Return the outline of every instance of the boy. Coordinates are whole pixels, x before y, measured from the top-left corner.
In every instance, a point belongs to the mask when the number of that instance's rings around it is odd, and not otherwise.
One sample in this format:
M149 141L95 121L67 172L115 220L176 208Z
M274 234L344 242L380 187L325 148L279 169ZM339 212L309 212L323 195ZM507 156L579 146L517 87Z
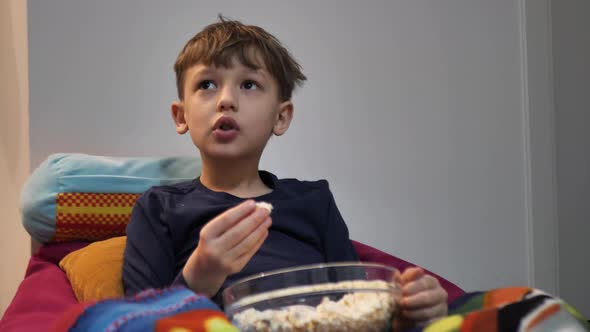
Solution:
M175 66L179 99L171 105L171 112L178 134L189 133L201 156L202 172L198 179L172 186L154 187L139 198L134 208L127 230L128 239L125 251L123 278L126 294L133 294L147 288L165 287L174 284L183 284L195 291L210 296L220 305L220 290L240 278L268 270L314 263L359 260L350 241L347 228L337 208L326 180L310 182L278 178L272 174L258 169L260 158L270 136L282 136L289 128L293 115L292 90L306 79L298 64L276 38L261 28L219 18L220 22L208 26L189 41L178 56ZM424 322L444 316L447 312L446 293L435 278L425 275L422 269L407 269L401 276L403 287L402 312L404 317L416 323ZM272 219L267 209L256 206L255 201L270 202L274 207Z

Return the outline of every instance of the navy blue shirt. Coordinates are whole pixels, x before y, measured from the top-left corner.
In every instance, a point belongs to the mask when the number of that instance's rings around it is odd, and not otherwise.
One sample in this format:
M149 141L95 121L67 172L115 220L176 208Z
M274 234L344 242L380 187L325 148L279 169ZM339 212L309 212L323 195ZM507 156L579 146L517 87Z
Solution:
M154 187L145 192L137 201L134 207L126 230L127 236L123 267L123 282L126 294L131 295L148 288L159 288L170 286L176 280L181 280L181 270L198 244L200 231L205 224L226 210L246 200L227 193L208 190L198 179L169 186ZM267 238L258 251L241 271L228 277L219 292L214 298L218 302L220 292L231 283L241 278L258 273L276 269L323 262L359 261L349 238L348 230L337 208L327 181L323 180L311 182L292 179L279 179L270 173L261 170L260 175L263 182L272 189L271 193L254 198L256 201L270 202L274 208L271 215L273 221Z

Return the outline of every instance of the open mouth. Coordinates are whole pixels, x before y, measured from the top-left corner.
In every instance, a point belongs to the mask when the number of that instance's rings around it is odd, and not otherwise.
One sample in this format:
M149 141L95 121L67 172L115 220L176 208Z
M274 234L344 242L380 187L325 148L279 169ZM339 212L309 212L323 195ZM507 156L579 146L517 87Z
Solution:
M229 131L235 130L239 130L239 128L236 122L233 118L225 116L223 116L216 121L214 128L214 130Z

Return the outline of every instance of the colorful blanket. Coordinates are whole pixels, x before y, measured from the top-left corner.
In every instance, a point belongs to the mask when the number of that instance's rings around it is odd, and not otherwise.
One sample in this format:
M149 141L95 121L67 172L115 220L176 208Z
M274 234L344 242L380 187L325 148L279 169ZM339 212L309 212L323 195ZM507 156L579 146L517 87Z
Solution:
M58 319L52 331L91 332L115 332L138 331L175 332L239 332L228 320L219 307L206 297L195 293L183 287L173 287L161 290L147 290L132 297L117 299L106 300L95 303L81 303L73 307Z
M185 288L176 287L162 290L149 290L130 298L108 300L95 303L80 304L63 315L54 327L54 332L75 331L136 331L179 332L197 331L202 332L237 332L220 309L207 298L196 294ZM415 328L409 331L433 332L438 331L528 331L532 332L549 331L590 331L590 327L578 312L564 302L538 290L523 287L498 289L485 292L468 293L452 303L449 308L449 316L423 327Z
M590 331L590 326L578 312L566 303L539 290L525 287L512 287L480 292L468 293L451 303L449 307L449 315L445 318L432 323L425 327L412 330L415 331L429 332L440 331L479 331L483 332L494 331L521 331L538 332L545 331L549 332L556 331Z

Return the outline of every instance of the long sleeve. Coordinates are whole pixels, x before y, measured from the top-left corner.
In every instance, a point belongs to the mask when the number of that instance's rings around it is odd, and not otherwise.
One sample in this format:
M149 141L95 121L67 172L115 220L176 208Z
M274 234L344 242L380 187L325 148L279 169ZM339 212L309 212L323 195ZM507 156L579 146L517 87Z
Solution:
M349 238L349 231L336 205L333 195L327 187L327 198L328 206L326 211L327 215L326 229L323 230L323 240L326 262L358 261L359 259Z
M172 241L169 229L162 217L162 204L161 199L154 191L149 190L138 199L132 211L131 218L126 230L127 234L127 242L124 254L123 273L123 283L126 295L131 295L148 288L159 288L169 286L175 278L174 272L175 260Z

